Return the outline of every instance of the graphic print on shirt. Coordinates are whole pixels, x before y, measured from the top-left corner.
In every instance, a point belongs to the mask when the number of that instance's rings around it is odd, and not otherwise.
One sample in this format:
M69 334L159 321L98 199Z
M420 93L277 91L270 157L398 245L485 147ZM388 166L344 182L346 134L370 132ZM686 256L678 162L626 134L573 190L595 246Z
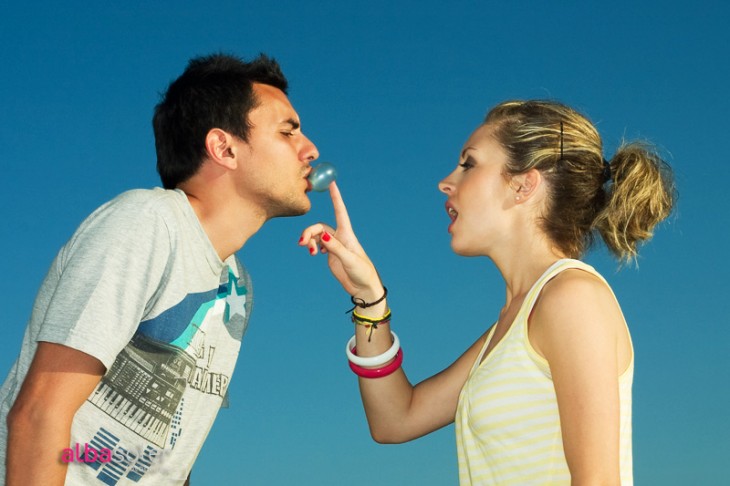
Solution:
M208 334L223 325L231 338L241 342L246 314L247 290L229 268L227 278L216 290L189 295L179 303L155 318L142 322L130 342L120 353L112 366L87 400L131 432L144 439L144 448L138 440L135 444L124 444L123 439L102 426L88 443L98 451L105 447L113 452L111 462L103 463L99 460L86 463L98 472L97 478L105 484L114 485L124 476L136 482L140 480L156 460L160 460L166 451L171 450L184 431L180 425L184 410L184 394L190 390L225 397L231 375L215 368L216 345L207 342Z

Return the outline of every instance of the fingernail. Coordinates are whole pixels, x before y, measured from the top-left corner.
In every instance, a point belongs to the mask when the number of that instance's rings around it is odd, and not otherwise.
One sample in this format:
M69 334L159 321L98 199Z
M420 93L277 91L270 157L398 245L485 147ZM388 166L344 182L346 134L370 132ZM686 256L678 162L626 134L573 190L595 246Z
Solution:
M309 251L310 255L313 255L315 251L315 249L313 248L309 248Z
M322 235L322 240L326 242L329 242L331 238L331 236L328 232L324 232L323 237Z
M300 237L298 242L301 243L303 240L304 238L302 237L304 236Z

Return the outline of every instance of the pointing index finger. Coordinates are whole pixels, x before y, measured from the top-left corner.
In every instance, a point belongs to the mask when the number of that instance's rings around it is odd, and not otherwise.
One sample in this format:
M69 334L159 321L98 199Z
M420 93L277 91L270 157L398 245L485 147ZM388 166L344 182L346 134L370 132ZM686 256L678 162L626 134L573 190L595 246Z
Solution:
M332 182L329 187L330 195L332 200L337 227L352 231L351 224L346 206L343 200L340 192L335 182Z

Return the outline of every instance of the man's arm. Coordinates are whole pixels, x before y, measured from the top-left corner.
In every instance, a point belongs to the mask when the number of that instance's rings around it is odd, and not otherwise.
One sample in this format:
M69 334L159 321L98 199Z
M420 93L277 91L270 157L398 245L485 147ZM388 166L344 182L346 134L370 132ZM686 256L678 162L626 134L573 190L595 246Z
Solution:
M105 372L105 367L99 360L83 352L58 344L40 342L29 370L16 400L7 417L8 432L6 486L63 485L65 480L67 465L60 460L64 449L69 447L71 426L74 415L96 386Z

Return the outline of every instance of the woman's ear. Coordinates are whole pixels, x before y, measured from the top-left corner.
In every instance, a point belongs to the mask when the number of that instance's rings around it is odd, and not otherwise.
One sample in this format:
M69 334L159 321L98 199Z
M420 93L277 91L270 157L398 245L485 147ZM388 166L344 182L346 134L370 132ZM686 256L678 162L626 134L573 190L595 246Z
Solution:
M515 193L515 201L520 203L529 199L535 195L542 182L542 176L539 170L533 168L524 173L513 176L510 182L510 186Z

